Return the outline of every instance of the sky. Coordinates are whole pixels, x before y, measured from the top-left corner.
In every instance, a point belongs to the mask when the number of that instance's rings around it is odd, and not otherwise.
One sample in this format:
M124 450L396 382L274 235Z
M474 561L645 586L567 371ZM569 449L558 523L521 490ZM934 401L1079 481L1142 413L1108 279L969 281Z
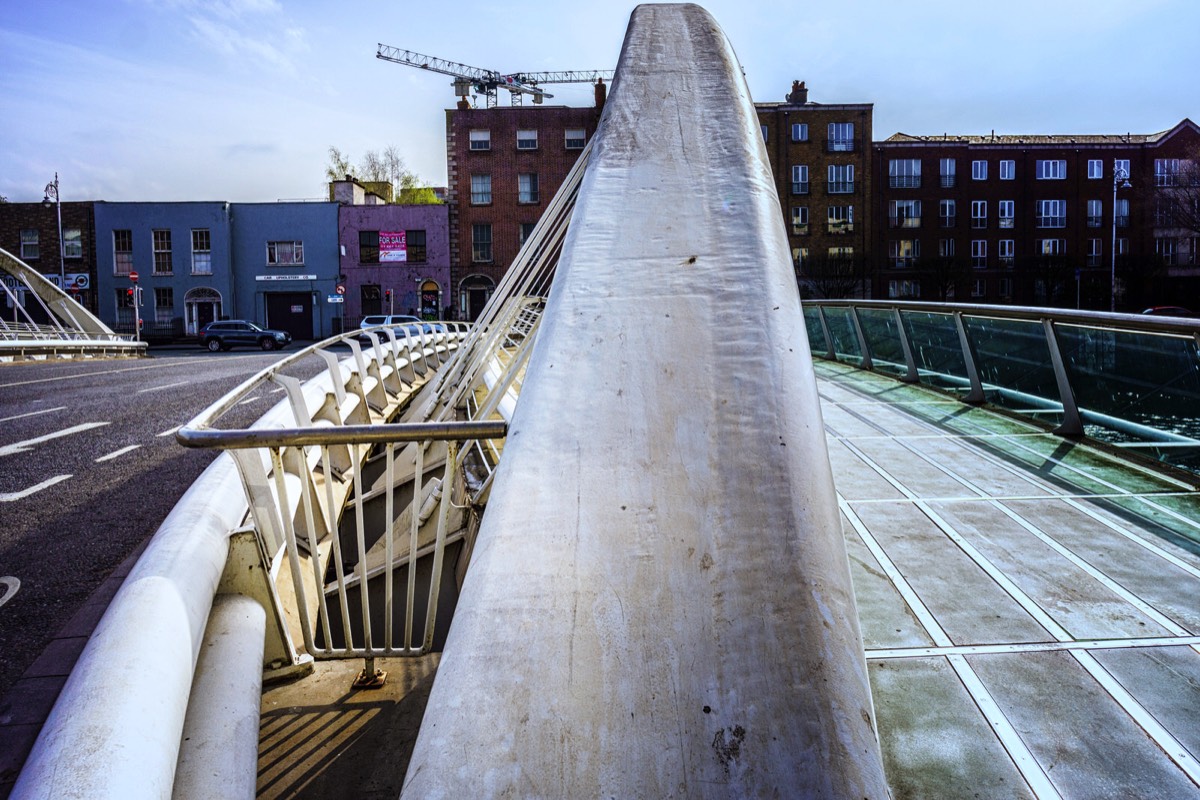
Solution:
M410 168L431 186L446 184L444 110L455 104L449 77L375 59L377 42L500 72L614 69L634 2L415 2L392 0L0 0L0 194L15 202L38 201L57 171L63 200L160 201L221 200L245 202L320 198L330 145L358 161L366 151L396 146ZM734 45L755 101L782 101L794 79L805 80L815 103L873 102L875 140L896 133L1148 133L1168 129L1185 117L1200 122L1199 0L818 0L711 0L704 4ZM591 105L590 85L548 86L558 104Z

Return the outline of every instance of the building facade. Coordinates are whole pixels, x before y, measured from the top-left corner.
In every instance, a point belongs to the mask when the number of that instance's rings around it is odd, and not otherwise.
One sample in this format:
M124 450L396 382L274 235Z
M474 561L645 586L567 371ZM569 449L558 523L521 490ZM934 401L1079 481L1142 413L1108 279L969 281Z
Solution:
M72 296L91 312L97 312L94 204L90 202L62 202L62 237L60 245L58 211L54 203L0 203L0 247L36 269L57 286L65 286ZM49 322L39 304L28 302L19 283L6 277L5 281L14 294L5 293L0 311L6 319L14 319L13 313L19 313L12 304L20 304L37 323Z
M773 173L792 253L793 263L802 292L809 297L863 296L867 291L869 254L873 221L870 211L873 183L871 171L872 103L826 104L810 102L805 84L797 80L783 103L755 103L761 131Z
M1046 135L924 136L897 134L874 145L873 167L879 188L874 197L875 234L871 249L876 297L1109 309L1116 286L1116 307L1127 311L1165 302L1182 303L1181 294L1196 304L1197 259L1196 232L1180 228L1161 211L1164 192L1171 190L1187 171L1180 168L1200 154L1200 128L1186 119L1169 131L1146 135L1050 136Z
M451 292L445 296L458 318L475 320L595 131L603 105L604 84L597 85L597 104L589 109L541 105L474 109L463 105L446 111Z

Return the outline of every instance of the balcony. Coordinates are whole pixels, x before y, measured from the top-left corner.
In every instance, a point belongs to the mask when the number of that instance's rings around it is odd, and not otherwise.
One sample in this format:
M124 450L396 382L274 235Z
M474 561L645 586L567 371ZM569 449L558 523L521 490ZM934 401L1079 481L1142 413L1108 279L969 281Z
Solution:
M1037 228L1066 228L1066 217L1065 216L1037 216Z
M1015 226L1015 220L1011 217L1000 217L999 220L999 229L1013 229Z
M855 149L855 141L852 137L851 139L830 139L827 143L827 152L853 152Z
M971 224L972 229L977 229L979 230L986 229L988 226L986 217L972 217Z
M956 227L956 215L940 216L939 218L940 222L940 227L945 228L951 228Z
M805 195L809 194L809 181L803 181L801 182L791 182L791 193L794 195Z
M1086 227L1096 228L1101 227L1102 223L1102 218L1099 216L1088 215L1086 219Z
M921 177L918 175L911 175L907 176L889 176L889 188L919 188L921 185Z
M809 223L799 223L793 222L791 226L792 234L795 235L806 235L810 233Z
M1115 219L1115 223L1116 227L1121 228L1129 226L1129 215L1118 215Z
M850 194L855 192L855 181L830 181L827 186L827 190L828 194Z
M956 186L956 175L952 174L948 175L940 175L940 186L943 188L952 188Z
M889 227L894 228L919 228L921 225L921 218L919 215L915 216L909 215L897 215L889 217Z
M853 233L854 225L852 221L836 220L830 220L827 224L827 233L837 235Z

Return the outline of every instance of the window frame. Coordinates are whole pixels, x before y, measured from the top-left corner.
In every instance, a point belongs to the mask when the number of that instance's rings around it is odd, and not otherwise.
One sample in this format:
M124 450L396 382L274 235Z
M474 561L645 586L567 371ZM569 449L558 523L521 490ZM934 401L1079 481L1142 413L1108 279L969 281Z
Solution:
M114 276L128 276L133 269L134 263L134 242L132 229L112 229ZM123 244L128 246L120 249ZM125 269L121 270L124 265Z
M191 275L212 275L212 255L211 232L209 228L192 228L191 233ZM197 246L207 244L207 247ZM207 265L207 269L202 268Z
M493 201L493 195L492 178L491 173L473 173L470 177L470 205L477 206L491 205Z
M1067 180L1067 163L1065 159L1037 159L1035 163L1035 180Z
M172 231L168 228L160 228L151 230L152 256L152 275L173 275Z
M493 227L491 223L472 223L472 263L490 263L494 262L493 241ZM486 232L486 237L482 236Z
M581 150L586 146L587 133L585 128L569 128L564 131L565 150ZM577 134L574 138L571 134Z
M1103 179L1103 159L1087 159L1087 179L1092 180Z
M1015 200L997 200L998 210L998 227L1001 229L1011 229L1015 228Z
M988 240L984 239L975 239L971 241L971 266L975 269L982 269L988 266L987 262Z
M792 142L805 142L809 141L808 123L792 123L791 127L790 136Z
M406 263L423 263L428 260L427 245L427 238L426 229L406 229L405 235L406 239Z
M809 194L810 187L809 176L809 168L807 164L792 165L792 178L791 193L794 195L805 195Z
M854 164L828 164L827 169L827 194L853 194L855 189L854 170ZM839 180L835 177L841 173L845 179Z
M988 178L988 160L972 160L972 181L986 181Z
M474 152L491 151L491 142L490 129L471 129L469 132L469 151Z
M528 205L540 203L538 172L518 173L518 203Z
M999 180L1016 180L1015 160L1009 159L1003 159L999 161Z
M519 151L533 151L539 149L537 129L518 129L516 132L516 149Z
M283 267L304 266L303 240L268 240L266 244L266 266L271 267ZM290 251L292 260L288 261L279 260L280 253L284 248L280 246L287 246L286 249Z
M855 136L855 122L830 122L827 126L827 148L829 152L854 152Z
M40 229L28 228L20 229L19 235L20 239L20 257L22 261L40 260Z

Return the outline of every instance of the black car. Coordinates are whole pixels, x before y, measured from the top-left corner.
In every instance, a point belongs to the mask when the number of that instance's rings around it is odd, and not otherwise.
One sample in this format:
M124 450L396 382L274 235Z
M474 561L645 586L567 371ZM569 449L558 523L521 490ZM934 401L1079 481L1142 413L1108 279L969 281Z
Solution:
M284 347L292 341L291 335L285 331L266 329L246 320L225 320L210 323L202 328L199 334L200 344L211 352L226 351L235 346L253 346L269 351Z

